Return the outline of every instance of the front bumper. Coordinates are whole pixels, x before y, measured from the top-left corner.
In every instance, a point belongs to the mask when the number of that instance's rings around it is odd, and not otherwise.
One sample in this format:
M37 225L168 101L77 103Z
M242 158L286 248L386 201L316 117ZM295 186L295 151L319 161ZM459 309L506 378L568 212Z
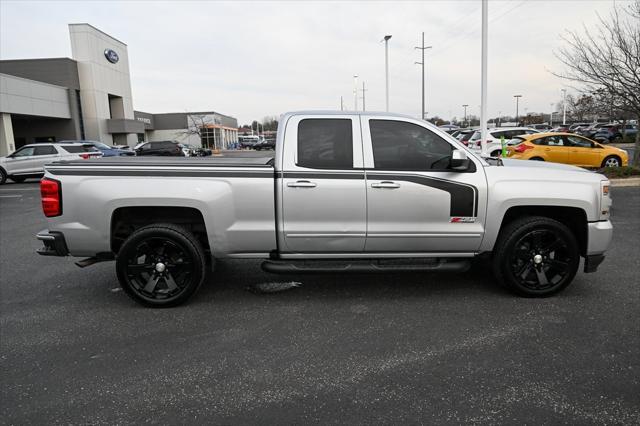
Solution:
M602 254L608 249L612 240L613 232L613 228L610 220L594 222L588 223L588 236L587 255Z
M585 258L584 269L585 273L595 272L604 259L605 258L604 253L609 247L613 236L613 228L611 223L608 219L607 221L601 221L588 223L588 239L587 250Z
M39 248L36 252L41 255L48 256L66 256L69 254L64 235L60 232L44 230L35 235L37 239L43 242L43 247Z

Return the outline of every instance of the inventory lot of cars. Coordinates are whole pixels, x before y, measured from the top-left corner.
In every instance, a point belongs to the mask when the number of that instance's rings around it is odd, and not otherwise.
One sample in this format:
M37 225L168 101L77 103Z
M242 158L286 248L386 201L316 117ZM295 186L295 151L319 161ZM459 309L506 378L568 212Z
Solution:
M292 276L285 279L303 283L297 290L273 295L254 295L244 289L254 283L283 280L260 271L258 262L229 261L218 264L216 278L207 280L200 294L188 307L161 311L139 308L120 290L111 264L105 263L81 270L68 260L36 256L34 250L40 245L32 236L45 227L37 182L5 185L0 189L1 309L3 382L0 413L7 424L43 424L54 418L77 424L91 418L96 423L249 423L259 417L262 422L334 422L338 412L343 423L418 422L473 422L480 418L489 423L533 423L541 418L553 423L638 423L640 415L637 349L640 345L637 281L637 236L640 232L640 193L637 188L612 188L614 239L609 255L597 274L580 274L574 284L557 297L535 300L512 297L493 282L488 272L476 267L460 275L424 274L365 276Z

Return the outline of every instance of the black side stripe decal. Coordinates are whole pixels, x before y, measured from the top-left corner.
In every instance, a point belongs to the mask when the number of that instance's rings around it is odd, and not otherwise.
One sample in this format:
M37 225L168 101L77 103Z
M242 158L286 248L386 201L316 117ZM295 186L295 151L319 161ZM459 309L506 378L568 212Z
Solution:
M446 191L450 194L451 198L450 211L450 216L455 217L477 217L477 203L477 191L475 187L450 181L436 179L424 176L415 175L393 174L375 174L367 173L367 179L378 180L406 181Z
M474 186L435 178L427 176L408 174L392 174L370 173L368 171L365 178L373 180L382 180L405 181L427 186L446 191L451 195L450 217L477 217L478 205L478 191ZM361 173L313 172L277 172L277 178L310 179L364 179L365 175Z
M82 170L72 170L51 168L46 170L54 175L73 175L96 176L151 176L174 177L217 177L240 178L274 178L274 171L255 172L249 171L217 171L175 170L98 170L94 169Z

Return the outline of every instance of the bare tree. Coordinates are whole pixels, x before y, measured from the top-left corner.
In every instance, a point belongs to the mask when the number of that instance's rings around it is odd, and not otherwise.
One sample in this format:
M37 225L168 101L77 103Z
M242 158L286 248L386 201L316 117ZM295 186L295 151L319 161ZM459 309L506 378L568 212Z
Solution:
M187 114L188 120L188 127L182 131L182 135L189 136L193 135L198 136L203 147L210 148L208 141L206 145L202 142L205 140L207 141L212 137L214 140L213 149L220 148L221 141L216 140L215 129L211 127L216 124L215 119L209 115Z
M599 17L598 29L594 31L584 28L582 33L570 31L563 37L565 45L556 52L556 56L566 67L565 73L553 73L562 78L582 84L586 92L593 93L599 90L603 90L615 98L623 99L622 105L640 121L640 0L636 0L632 4L625 7L616 4L608 17ZM633 164L640 165L640 131L636 137Z

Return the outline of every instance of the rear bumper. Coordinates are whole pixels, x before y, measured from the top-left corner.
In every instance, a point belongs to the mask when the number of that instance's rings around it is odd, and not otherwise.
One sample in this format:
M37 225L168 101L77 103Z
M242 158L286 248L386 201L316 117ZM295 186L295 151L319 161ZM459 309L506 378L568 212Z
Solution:
M54 231L43 230L35 236L37 239L43 242L43 247L39 248L36 252L41 255L48 256L66 256L69 254L65 239L62 233Z

